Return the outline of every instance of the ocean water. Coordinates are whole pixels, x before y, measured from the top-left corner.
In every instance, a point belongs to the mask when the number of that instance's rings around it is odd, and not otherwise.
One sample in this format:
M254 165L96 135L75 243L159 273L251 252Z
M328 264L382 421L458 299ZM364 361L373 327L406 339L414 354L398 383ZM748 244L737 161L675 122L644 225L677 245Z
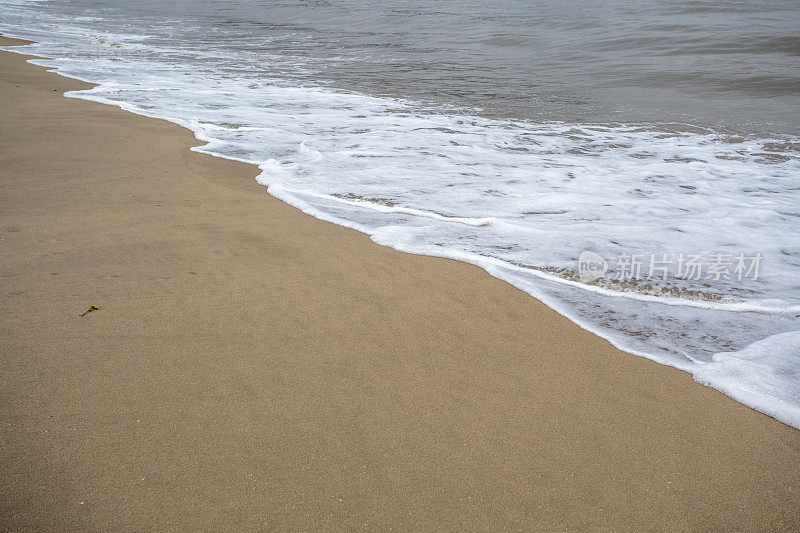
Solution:
M313 216L366 232L378 243L411 253L448 257L472 263L528 293L624 350L692 373L696 380L800 429L800 31L800 9L795 0L752 1L622 1L562 3L535 1L474 2L257 0L199 1L0 0L0 33L37 42L18 51L50 59L33 61L67 76L99 84L96 88L67 94L171 121L191 129L206 144L194 150L258 165L264 190Z

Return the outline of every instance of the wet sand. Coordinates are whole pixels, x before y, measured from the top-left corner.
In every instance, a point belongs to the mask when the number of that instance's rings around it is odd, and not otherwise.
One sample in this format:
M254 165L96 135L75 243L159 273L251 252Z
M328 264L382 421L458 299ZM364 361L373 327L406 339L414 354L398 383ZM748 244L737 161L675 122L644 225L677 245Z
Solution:
M0 51L0 377L0 523L3 529L207 529L264 527L286 529L677 529L800 529L800 432L692 381L688 374L621 352L520 291L469 264L404 254L374 244L367 236L307 216L271 197L254 180L257 168L188 151L197 142L191 133L173 124L62 96L63 91L89 87L25 63L25 57ZM92 304L100 309L79 317Z

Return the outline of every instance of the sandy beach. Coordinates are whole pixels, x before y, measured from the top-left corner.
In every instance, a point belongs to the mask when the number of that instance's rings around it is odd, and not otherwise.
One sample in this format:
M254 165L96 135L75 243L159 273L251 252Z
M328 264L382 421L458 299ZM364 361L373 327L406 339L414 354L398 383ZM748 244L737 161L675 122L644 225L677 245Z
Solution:
M0 51L0 274L2 281L0 352L0 528L5 529L355 529L380 530L617 529L800 530L800 432L692 381L690 375L617 350L520 291L473 266L449 260L408 255L375 244L363 234L311 218L269 196L254 180L258 168L188 151L199 142L180 126L62 95L89 86L26 63L24 56ZM91 304L100 308L81 317Z

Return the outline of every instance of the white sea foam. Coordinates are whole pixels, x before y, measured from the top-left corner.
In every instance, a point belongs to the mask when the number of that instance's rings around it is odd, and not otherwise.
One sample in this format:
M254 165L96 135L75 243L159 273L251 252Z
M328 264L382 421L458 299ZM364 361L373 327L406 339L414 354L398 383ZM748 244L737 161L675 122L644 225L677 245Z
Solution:
M0 31L39 42L18 51L54 58L34 61L63 75L100 84L91 90L71 92L67 96L118 106L135 113L167 119L190 129L206 144L193 150L259 165L258 181L273 195L314 216L370 234L375 242L407 252L451 258L471 263L535 296L562 314L626 350L693 373L696 379L787 423L800 428L800 339L797 335L800 306L800 157L797 137L739 137L712 129L672 124L589 124L501 120L452 109L434 109L409 101L375 97L300 84L284 76L266 76L262 68L264 61L286 61L272 56L238 57L209 45L199 48L167 40L157 27L142 35L97 29L98 20L66 19L22 6L4 15ZM583 283L572 275L581 251L590 249L609 260L621 254L761 254L763 261L758 279L682 279L672 275L648 284Z
M713 387L786 423L795 427L800 427L800 414L797 409L797 399L800 395L800 330L778 334L755 342L738 351L714 354L712 361L699 366L693 372L696 381Z

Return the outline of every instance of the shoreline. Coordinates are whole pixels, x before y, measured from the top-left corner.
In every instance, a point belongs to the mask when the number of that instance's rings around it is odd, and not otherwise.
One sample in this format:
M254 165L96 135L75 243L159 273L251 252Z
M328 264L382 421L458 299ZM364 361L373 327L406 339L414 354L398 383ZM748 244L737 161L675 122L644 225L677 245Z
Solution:
M337 215L315 204L313 197L348 204L356 199L300 190L294 191L280 180L274 181L264 167L270 165L255 154L245 158L246 151L227 153L224 148L211 148L221 141L201 125L206 122L214 123L212 116L202 119L154 111L126 101L102 96L105 87L89 82L91 90L75 92L66 96L119 108L137 115L164 120L190 130L195 138L204 142L191 149L201 153L258 166L261 172L255 180L266 187L270 195L315 218L365 233L375 242L402 252L456 260L478 266L488 273L522 290L588 332L598 335L620 350L690 373L697 382L722 392L736 401L800 430L800 408L791 402L792 381L788 376L781 381L780 358L770 360L769 353L781 349L786 339L778 341L781 324L761 330L739 345L739 350L725 354L734 347L720 339L712 343L705 343L706 333L700 328L680 328L689 320L696 324L721 317L707 316L688 317L680 312L670 313L672 306L690 314L692 309L738 313L721 333L723 338L734 330L758 329L761 325L741 318L753 312L764 317L785 317L783 327L795 327L790 317L796 315L800 308L765 305L759 301L731 301L719 296L704 297L704 289L689 292L688 299L675 296L668 292L628 290L632 287L614 287L614 273L608 282L589 285L567 278L578 274L568 270L565 275L502 258L463 250L457 245L425 246L426 238L408 241L383 235L381 224L374 226L358 222L359 216ZM651 311L638 328L603 327L604 315L618 313L613 303L595 305L607 296L624 301L659 303L660 311ZM561 284L578 288L578 292L592 293L597 300L578 305L554 294L562 289ZM761 362L735 369L742 351L757 345L762 346ZM83 81L79 75L64 73L63 69L41 64L47 62L44 54L39 64L62 76ZM636 316L623 310L617 321L637 320ZM412 210L416 216L440 217L438 213ZM726 357L712 364L709 355L717 352ZM791 399L787 402L783 396L787 392ZM772 376L762 383L760 377ZM766 362L766 368L755 370ZM596 311L584 313L594 307ZM770 346L777 341L779 346Z
M88 85L25 63L29 57L2 51L4 106L3 161L2 220L6 295L3 307L3 469L11 473L3 491L2 521L10 527L218 527L268 525L272 527L391 528L798 527L800 432L693 381L689 374L620 351L523 293L475 266L451 260L406 254L374 244L367 235L314 219L268 195L255 181L255 167L189 151L200 143L181 126L61 95ZM79 319L77 315L94 303L101 309Z

